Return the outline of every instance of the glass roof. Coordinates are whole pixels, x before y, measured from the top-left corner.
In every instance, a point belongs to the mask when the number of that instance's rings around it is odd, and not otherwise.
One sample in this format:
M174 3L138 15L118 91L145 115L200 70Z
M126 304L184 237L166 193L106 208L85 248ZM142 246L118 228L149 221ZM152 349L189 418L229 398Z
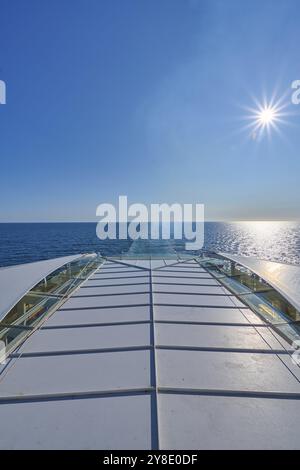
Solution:
M273 326L275 330L291 343L300 339L300 312L279 292L271 285L262 278L249 269L235 261L228 259L222 255L210 254L210 256L205 255L203 259L199 259L200 264L206 268L215 278L229 290L234 293L237 297L253 311L261 317L264 321Z
M269 286L235 264L231 272L223 257L207 254L200 259L161 259L140 260L127 258L108 259L67 297L64 303L52 313L51 307L40 326L10 356L0 377L0 445L8 448L89 449L114 448L172 449L212 447L269 448L286 447L299 447L298 425L299 421L300 368L292 362L290 344L277 334L271 321L249 307L243 298L254 297L281 320L287 316L271 303ZM56 277L52 275L47 286L39 285L30 296L51 300L62 297ZM223 283L233 281L237 294ZM285 320L284 326L290 327L295 325ZM79 269L77 279L85 277ZM60 271L56 275L67 281ZM27 320L35 322L34 315Z
M13 306L0 323L0 338L10 350L35 328L39 325L43 318L59 307L74 290L105 261L101 256L94 253L82 256L59 267L38 282ZM202 267L231 292L242 302L291 343L299 338L300 312L284 296L262 278L243 265L218 254L203 252L196 260ZM170 272L172 272L172 263L196 258L192 255L177 253L175 247L167 240L139 240L133 242L128 252L123 254L121 258L126 264L135 259L136 265L147 269L164 266L170 262ZM193 283L188 268L183 268L181 272L187 271L186 283ZM162 258L167 261L161 263Z
M9 311L0 322L0 339L5 345L7 351L9 351L14 347L36 328L44 318L57 309L80 284L100 266L103 261L101 257L95 254L88 254L82 256L78 259L68 262L51 273L41 280L20 299Z

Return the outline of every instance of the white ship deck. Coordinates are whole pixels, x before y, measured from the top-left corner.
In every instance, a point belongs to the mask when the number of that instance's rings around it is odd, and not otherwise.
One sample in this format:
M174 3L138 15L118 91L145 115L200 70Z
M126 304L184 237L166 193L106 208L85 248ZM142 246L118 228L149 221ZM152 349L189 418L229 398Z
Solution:
M267 322L252 310L195 260L176 261L160 259L152 260L108 259L89 278L16 349L10 355L0 374L0 449L279 449L300 449L300 369L291 360L292 346Z

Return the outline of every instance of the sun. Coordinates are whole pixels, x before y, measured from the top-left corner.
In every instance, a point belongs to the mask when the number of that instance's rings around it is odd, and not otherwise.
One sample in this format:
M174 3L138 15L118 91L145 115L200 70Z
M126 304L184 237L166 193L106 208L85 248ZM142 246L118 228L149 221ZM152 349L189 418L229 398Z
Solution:
M281 110L279 106L271 104L263 103L265 104L258 104L257 109L253 110L252 121L255 131L259 131L263 132L265 128L269 132L273 129L278 130L278 125L280 121L281 115Z
M274 107L264 107L258 114L258 120L261 124L262 126L266 126L270 125L276 121L278 116L277 115L276 108Z
M281 134L280 129L281 125L288 124L284 117L289 116L285 109L288 105L285 95L278 99L276 101L274 96L269 100L265 98L260 102L254 98L254 100L256 107L254 108L244 107L250 113L243 119L249 120L249 124L243 127L244 130L250 130L251 139L260 141L264 135L271 137L271 133L274 132Z

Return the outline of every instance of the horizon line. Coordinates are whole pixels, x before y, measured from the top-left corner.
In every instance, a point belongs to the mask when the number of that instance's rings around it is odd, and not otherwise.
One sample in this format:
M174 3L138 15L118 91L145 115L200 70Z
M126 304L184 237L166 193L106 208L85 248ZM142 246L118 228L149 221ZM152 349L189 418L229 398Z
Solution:
M282 219L265 219L259 218L261 219L210 219L204 220L204 223L211 222L235 223L248 222L300 222L300 218L298 219L294 218L286 219L288 218ZM0 224L49 224L70 223L92 223L96 224L100 221L90 220L51 220L49 221L0 221ZM172 220L171 223L175 223ZM121 223L117 221L116 223Z

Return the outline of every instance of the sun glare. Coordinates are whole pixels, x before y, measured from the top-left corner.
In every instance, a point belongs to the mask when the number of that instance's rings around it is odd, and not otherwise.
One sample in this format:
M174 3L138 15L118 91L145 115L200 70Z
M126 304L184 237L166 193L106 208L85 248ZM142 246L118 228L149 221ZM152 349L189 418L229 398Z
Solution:
M276 121L276 109L271 107L267 107L265 108L259 112L258 117L258 119L264 127L265 126L271 124L275 121Z
M286 101L284 96L275 102L274 96L271 100L263 99L262 103L254 99L257 108L246 108L250 114L244 118L249 119L250 123L243 128L245 129L249 129L251 137L255 140L259 138L262 138L265 133L270 137L271 131L275 131L280 134L280 125L288 122L282 118L289 115L284 110L288 105Z
M278 131L278 125L281 121L281 109L278 105L266 104L262 105L258 103L257 109L253 111L252 118L252 124L255 132L260 132L262 133L265 129L270 135L270 131L273 129Z

